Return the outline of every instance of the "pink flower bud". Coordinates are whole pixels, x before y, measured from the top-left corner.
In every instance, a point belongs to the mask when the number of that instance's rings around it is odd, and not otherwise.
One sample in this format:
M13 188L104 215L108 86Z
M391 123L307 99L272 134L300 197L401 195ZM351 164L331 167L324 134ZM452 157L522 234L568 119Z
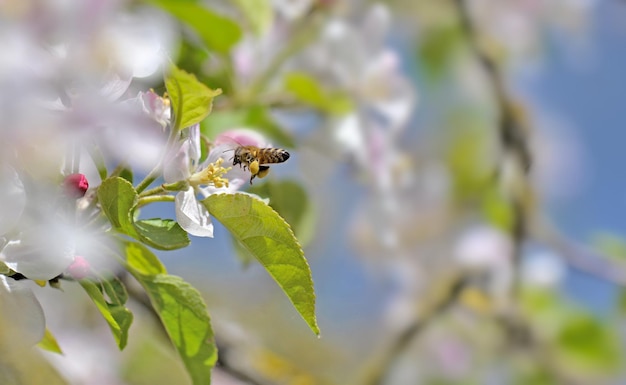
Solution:
M83 197L88 189L89 185L87 179L84 174L71 174L65 177L63 184L65 191L66 195L73 198L77 199Z
M73 261L67 269L67 273L74 279L78 280L86 278L89 274L91 269L88 261L84 257L80 256L76 256Z

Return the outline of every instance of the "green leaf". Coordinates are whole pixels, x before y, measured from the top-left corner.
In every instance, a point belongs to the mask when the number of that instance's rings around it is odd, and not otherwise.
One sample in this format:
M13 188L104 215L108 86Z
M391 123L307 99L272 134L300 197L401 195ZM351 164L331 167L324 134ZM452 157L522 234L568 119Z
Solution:
M164 327L182 359L195 385L210 384L211 370L217 359L217 348L215 344L209 316L204 302L199 292L180 277L162 274L150 276L139 274L131 269L130 271L144 288L150 299L153 307L159 316Z
M128 241L122 241L122 253L125 257L125 260L129 269L132 269L136 274L147 275L154 275L167 273L166 269L156 255L143 245L139 243Z
M621 289L616 302L616 309L622 316L626 315L626 289Z
M132 185L126 180L120 177L113 177L104 181L98 189L98 198L103 211L113 226L119 231L143 242L154 248L162 250L173 250L188 246L190 241L186 232L173 220L155 219L141 220L134 222L133 213L138 201L138 196Z
M213 90L197 80L195 76L177 68L174 64L171 64L169 71L165 78L165 84L170 97L175 118L175 129L179 129L188 127L200 122L211 113L213 99L222 93L221 89Z
M242 31L237 23L229 18L218 14L203 6L192 2L164 0L152 0L151 3L156 5L169 12L182 22L186 24L194 30L202 40L208 49L223 54L227 54L230 50L240 39L242 35Z
M11 272L11 270L4 262L0 261L0 274L7 275Z
M296 147L293 138L285 129L275 122L269 113L266 107L260 106L254 106L246 109L215 111L202 122L201 126L203 134L210 138L214 138L221 133L234 127L251 127L277 142L274 144L290 148Z
M339 115L347 113L353 109L353 104L350 98L346 95L340 92L331 93L324 89L322 87L315 78L303 72L293 72L285 75L284 80L284 85L286 90L291 93L301 102L328 113Z
M497 227L506 231L510 231L513 229L514 221L514 214L512 205L504 196L501 191L499 191L498 186L493 186L486 190L482 198L483 199L482 206L484 216L490 223Z
M315 296L311 272L301 247L287 223L270 207L263 202L249 195L239 193L237 194L214 194L202 201L210 213L262 264L288 297L315 334L320 335L315 315Z
M81 280L80 283L83 288L92 300L108 324L121 351L126 346L128 337L128 331L133 319L132 313L122 305L107 302L102 292L96 283L89 280Z
M594 235L591 242L596 249L602 254L609 257L622 260L626 259L626 242L623 237L614 234L602 232Z
M606 372L614 372L619 369L622 358L622 353L619 344L619 337L613 333L611 327L601 323L587 314L577 314L569 318L557 336L557 348L565 364L585 374L606 374Z
M135 227L139 236L140 240L150 246L160 250L173 250L183 248L190 244L190 240L187 233L182 229L176 221L167 219L148 219L135 222Z
M250 187L249 192L270 199L269 205L283 218L289 223L301 245L305 248L313 238L316 219L315 212L309 200L306 192L298 182L286 180L282 181L270 181L260 184L256 184Z
M311 76L305 73L299 72L294 72L285 75L285 88L296 96L301 101L306 102L314 106L321 107L325 105L325 93L317 81Z
M417 51L419 56L419 62L423 64L426 74L436 80L442 77L450 68L454 61L455 54L461 46L463 35L458 23L440 24L439 26L428 29L421 39L419 47Z
M119 178L120 177L126 180L132 184L133 182L133 174L132 169L128 168L123 168L119 174Z
M38 344L40 348L51 352L56 353L63 355L63 353L56 339L49 329L46 328L44 336Z
M132 223L131 213L138 201L138 196L132 185L125 179L118 177L113 177L103 181L99 187L97 193L98 199L103 211L113 226L119 231L128 235L135 236L136 232Z
M126 355L120 363L120 373L123 384L142 385L189 385L191 382L181 360L177 358L177 353L172 347L171 343L162 332L161 325L148 325L140 330L133 330L133 343L126 350Z
M496 133L490 130L493 126L473 110L460 109L453 112L448 118L447 126L449 127L448 136L445 142L448 147L445 154L447 165L451 172L455 197L461 201L472 200L482 196L487 188L493 184L496 167L494 153L495 144L494 139Z
M109 278L101 278L99 284L101 292L107 296L108 298L107 302L118 305L124 305L128 298L128 294L126 289L122 282L116 277Z
M273 22L274 16L272 5L270 0L234 0L235 4L239 7L243 14L246 18L254 31L257 35L261 35L268 31Z

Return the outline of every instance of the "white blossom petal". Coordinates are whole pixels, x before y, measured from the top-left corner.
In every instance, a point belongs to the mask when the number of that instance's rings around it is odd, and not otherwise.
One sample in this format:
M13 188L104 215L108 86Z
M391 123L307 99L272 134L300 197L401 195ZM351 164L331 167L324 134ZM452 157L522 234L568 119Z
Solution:
M250 145L260 147L271 147L271 144L267 142L265 137L256 131L245 128L239 128L226 131L217 136L215 140L215 145L225 144L229 144L232 146L245 146Z
M208 210L196 199L196 195L194 189L190 187L187 191L182 191L177 194L175 200L176 217L180 226L191 235L202 237L213 237L213 227Z
M194 125L187 128L187 132L188 136L185 140L189 143L189 156L192 166L197 166L201 156L201 143L200 124L198 123Z
M479 269L488 269L500 265L508 263L513 253L513 246L510 236L502 231L493 227L479 226L468 230L462 235L457 244L454 253L457 260L465 267Z
M70 265L74 258L75 242L73 235L70 230L61 225L47 224L29 226L25 232L21 234L19 239L10 241L3 249L0 257L11 269L22 274L30 279L41 280L49 280L59 275Z
M100 86L98 90L99 94L112 102L120 98L128 89L130 85L133 78L131 72L125 73L123 71L109 72L106 77Z
M0 326L2 329L2 343L17 344L16 346L32 346L39 342L44 336L45 326L44 314L41 306L25 281L18 281L0 274Z
M9 166L5 166L0 169L0 211L3 215L0 215L0 234L4 234L10 230L18 221L22 214L26 204L26 196L23 185L16 171Z

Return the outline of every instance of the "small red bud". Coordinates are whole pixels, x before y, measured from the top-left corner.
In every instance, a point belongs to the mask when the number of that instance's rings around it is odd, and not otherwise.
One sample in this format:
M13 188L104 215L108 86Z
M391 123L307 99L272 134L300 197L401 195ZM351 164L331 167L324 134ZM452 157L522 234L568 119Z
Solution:
M71 174L65 177L65 179L63 183L66 195L73 198L77 199L83 197L88 189L89 185L87 179L84 174Z
M74 279L79 280L86 278L89 274L91 268L89 263L84 257L80 256L76 256L73 261L67 269L67 273Z

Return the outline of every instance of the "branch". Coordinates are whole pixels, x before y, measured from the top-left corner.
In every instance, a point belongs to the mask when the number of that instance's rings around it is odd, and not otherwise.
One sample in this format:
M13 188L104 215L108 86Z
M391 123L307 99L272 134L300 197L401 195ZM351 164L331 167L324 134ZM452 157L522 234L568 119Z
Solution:
M435 292L435 298L425 302L422 309L411 323L402 331L396 335L394 339L386 350L381 355L380 362L369 366L364 381L358 381L367 385L383 385L398 358L402 356L406 350L437 316L441 314L455 302L465 285L465 278L460 274L439 282Z
M505 155L512 156L515 168L514 172L518 173L519 183L510 186L518 191L512 191L510 202L513 213L513 224L511 232L514 247L512 258L516 273L520 262L523 243L527 236L528 214L531 210L530 206L532 194L528 177L532 161L527 140L527 129L520 106L507 92L504 78L497 63L487 50L481 46L477 29L471 18L467 4L467 0L454 0L462 28L466 36L471 51L483 68L495 98L499 113L498 125L501 145ZM510 294L515 297L519 290L519 274L515 274ZM508 166L503 160L498 171L499 178L506 177L504 167Z
M533 224L533 238L537 240L555 251L569 264L573 267L581 271L621 286L626 286L626 263L603 255L595 251L584 245L569 239L564 235L546 218L539 218Z

